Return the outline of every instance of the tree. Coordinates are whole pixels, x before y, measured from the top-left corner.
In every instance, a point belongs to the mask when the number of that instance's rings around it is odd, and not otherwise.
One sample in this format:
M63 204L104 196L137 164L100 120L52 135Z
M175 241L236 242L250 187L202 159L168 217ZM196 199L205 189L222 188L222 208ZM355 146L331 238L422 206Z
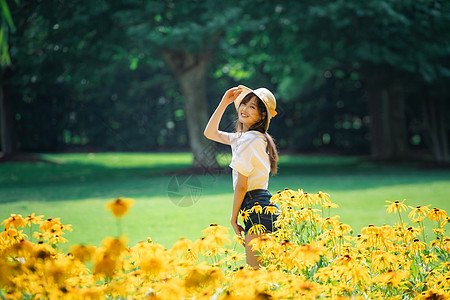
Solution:
M304 45L303 40L308 42L300 49L304 59L322 70L340 70L346 73L356 72L360 77L367 92L368 108L371 119L371 146L373 159L385 160L403 159L409 155L406 108L411 102L405 100L405 91L412 88L409 83L413 79L429 87L450 77L448 61L450 53L447 40L440 37L450 35L449 9L450 5L447 1L414 1L380 1L376 0L366 1L323 1L297 3L295 8L291 9L285 17L293 24L299 24L298 36L288 44ZM441 139L448 139L448 134L430 134ZM442 120L438 120L437 124L443 124ZM433 126L428 126L429 130L433 130ZM446 145L443 141L440 145Z
M11 63L9 52L9 47L8 38L10 32L14 33L16 29L12 19L9 7L6 0L0 0L1 12L0 44L0 65L1 69L0 74L0 134L1 140L2 158L4 159L12 155L16 152L14 129L13 112L12 103L7 95L5 95L4 86L4 75ZM19 0L15 0L16 4L19 4Z
M250 15L245 15L240 1L178 1L167 0L163 1L152 1L130 5L124 5L116 14L122 25L127 27L128 36L133 40L133 47L138 48L148 56L161 55L174 74L179 84L184 100L190 147L194 155L193 167L210 169L218 167L215 148L203 137L203 131L208 119L206 95L207 77L211 59L220 48L223 52L227 47L218 48L229 42L223 39L232 32L245 31L253 31L261 21L252 19Z

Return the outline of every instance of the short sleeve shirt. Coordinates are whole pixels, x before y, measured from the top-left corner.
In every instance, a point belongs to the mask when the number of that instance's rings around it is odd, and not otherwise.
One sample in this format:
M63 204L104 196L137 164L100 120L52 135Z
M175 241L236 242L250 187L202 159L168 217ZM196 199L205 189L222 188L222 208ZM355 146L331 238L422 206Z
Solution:
M270 160L267 151L267 141L264 134L256 131L249 131L242 133L241 132L231 133L229 136L232 153L232 160L229 166L233 169L232 175L233 179L233 189L236 188L238 173L248 177L247 188L248 191L256 189L267 189L270 170Z

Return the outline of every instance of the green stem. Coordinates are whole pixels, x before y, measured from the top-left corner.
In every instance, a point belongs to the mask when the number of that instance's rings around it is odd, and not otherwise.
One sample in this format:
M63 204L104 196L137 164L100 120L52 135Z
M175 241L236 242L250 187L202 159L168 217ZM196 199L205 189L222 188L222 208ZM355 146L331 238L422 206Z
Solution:
M120 238L122 235L121 219L119 216L117 219L116 217L117 230L118 234L118 238Z

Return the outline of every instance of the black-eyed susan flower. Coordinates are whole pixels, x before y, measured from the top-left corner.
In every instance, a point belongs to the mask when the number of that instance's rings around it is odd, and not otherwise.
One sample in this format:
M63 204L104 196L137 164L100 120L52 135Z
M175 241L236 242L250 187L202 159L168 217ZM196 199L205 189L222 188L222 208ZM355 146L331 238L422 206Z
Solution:
M434 208L428 212L428 217L431 221L435 221L440 222L447 217L447 215L446 211L436 208Z
M53 235L49 240L50 245L51 244L62 243L67 243L68 241L68 240L61 236L57 234Z
M120 217L126 214L131 206L134 205L134 200L130 198L126 198L120 197L108 203L105 207L107 209L111 210L111 211L115 217Z
M438 260L438 256L431 252L426 255L422 256L422 261L423 259L424 263L429 264L433 262L439 261Z
M106 237L102 242L101 247L99 250L104 254L111 257L115 258L119 257L122 252L125 251L126 247L126 237L116 238Z
M207 235L222 234L226 234L229 229L226 227L219 225L215 223L211 223L210 226L203 230L202 231L203 233Z
M102 276L106 278L110 278L114 275L117 263L116 259L113 258L107 255L101 255L101 256L97 258L94 267L93 274L97 276Z
M243 222L247 222L249 219L250 214L250 210L242 210L240 211L240 215L241 217Z
M39 230L42 231L50 231L53 226L56 225L62 226L61 221L60 223L60 218L48 218L40 224Z
M255 205L249 210L252 212L254 212L258 214L262 214L263 212L262 206L258 203L260 202L255 202Z
M416 220L421 221L426 217L428 212L429 212L429 207L432 205L422 206L419 205L415 207L410 206L408 207L412 210L411 211L408 215L408 218Z
M422 242L418 239L414 239L408 246L408 249L413 252L418 252L426 249L426 244Z
M409 207L405 204L404 203L406 199L404 199L401 202L397 200L395 201L385 201L388 203L392 203L389 205L385 205L386 208L387 206L386 212L391 213L395 213L403 211L401 210L408 211Z
M24 231L22 230L18 230L12 227L11 227L0 233L0 238L2 238L10 244L14 244L23 240L27 238L28 236L22 232Z
M448 299L448 293L444 290L437 288L434 288L430 289L421 293L416 299L420 300L437 299Z
M147 274L155 276L159 275L159 274L165 270L165 267L166 263L161 256L151 256L148 255L140 257L139 261L139 265L142 270Z
M44 215L42 215L36 216L35 213L32 213L32 214L26 217L25 219L26 225L29 225L31 227L32 224L41 224L43 219Z
M228 256L228 261L232 263L238 263L236 262L241 261L245 259L245 255L241 253L239 253L235 251L233 252L232 253L232 254Z
M406 278L407 278L407 273L403 271L399 271L389 270L386 272L382 273L378 275L374 278L374 281L379 283L384 286L394 287L398 287L402 281Z
M337 208L339 207L339 205L331 202L324 202L321 204L322 208L326 209Z
M170 251L172 254L181 255L185 255L188 249L192 249L193 247L193 243L191 240L183 238L181 238L176 242L175 242Z
M11 227L13 227L16 229L20 227L25 227L26 225L25 219L19 214L11 214L11 216L7 219L6 219L0 224L4 224L5 229L7 229Z
M242 236L238 235L234 235L233 239L236 243L240 245L244 245L245 244L244 242L244 238Z
M271 203L272 204L267 205L264 210L264 213L267 214L273 215L278 214L279 214L279 210L275 205Z
M331 202L329 198L331 196L327 193L325 193L321 191L319 191L318 193L317 191L316 197L320 199L321 203L327 202L329 203Z
M266 229L264 225L260 224L254 224L249 230L249 234L254 234L258 235L262 234L266 232Z
M319 198L315 195L305 192L304 192L301 198L301 200L300 202L305 206L311 206L315 204L320 203L320 202Z
M95 253L96 249L96 247L91 245L75 245L71 246L70 251L75 258L84 263L85 262L91 261Z
M186 251L185 259L189 262L193 263L197 263L199 261L197 253L192 249L188 248Z

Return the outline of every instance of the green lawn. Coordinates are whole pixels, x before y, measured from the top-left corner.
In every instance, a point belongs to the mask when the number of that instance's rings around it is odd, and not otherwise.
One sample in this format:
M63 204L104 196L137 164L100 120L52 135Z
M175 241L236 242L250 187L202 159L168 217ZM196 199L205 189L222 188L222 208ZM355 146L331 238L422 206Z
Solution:
M26 215L33 212L50 217L61 217L61 222L72 224L74 231L65 236L71 243L98 244L107 235L117 235L116 221L104 207L106 203L119 196L134 198L136 202L129 213L121 221L122 230L132 244L149 237L169 248L180 237L195 239L201 237L201 230L211 223L217 223L228 226L232 197L231 174L213 175L193 175L190 180L200 189L194 190L184 189L179 191L179 195L186 195L185 200L198 200L194 205L187 207L176 206L172 200L179 202L180 198L169 197L168 191L174 191L172 184L174 179L185 180L186 176L177 175L177 170L188 167L192 161L191 153L158 154L126 153L98 153L92 154L69 154L43 155L46 159L56 162L52 164L38 163L10 163L0 164L0 220L6 219L11 212ZM413 206L430 204L450 212L450 199L448 195L450 184L450 170L438 170L422 169L413 164L392 165L374 164L357 157L307 156L280 156L279 175L272 177L268 188L273 193L286 187L314 193L320 190L330 194L332 200L340 206L331 213L341 215L341 221L350 224L357 233L366 224L392 224L397 221L397 216L385 214L385 200L393 201L407 199L406 203ZM229 161L229 155L220 155L220 162L225 166Z

